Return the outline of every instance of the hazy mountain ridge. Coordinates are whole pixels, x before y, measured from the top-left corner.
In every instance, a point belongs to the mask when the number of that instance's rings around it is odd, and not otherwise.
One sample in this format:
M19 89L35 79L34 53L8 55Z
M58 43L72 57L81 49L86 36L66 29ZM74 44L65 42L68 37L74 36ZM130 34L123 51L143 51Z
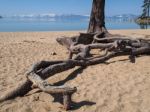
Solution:
M126 21L134 21L137 17L138 19L138 15L130 14L124 14L120 15L108 16L106 18L107 21L115 20Z
M87 20L87 22L90 18L90 15L83 15L69 14L65 14L59 15L51 13L47 14L39 14L35 15L37 14L22 15L4 16L7 18L16 18L31 19L51 19L55 21L60 20ZM122 15L107 16L106 17L106 21L116 21L114 20L121 21L131 21L135 20L138 16L139 15L129 14L120 14Z

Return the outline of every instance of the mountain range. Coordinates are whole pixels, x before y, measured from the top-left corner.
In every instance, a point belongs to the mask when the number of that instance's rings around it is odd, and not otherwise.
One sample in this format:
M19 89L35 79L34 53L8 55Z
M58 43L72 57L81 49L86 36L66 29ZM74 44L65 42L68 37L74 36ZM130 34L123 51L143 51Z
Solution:
M90 18L90 15L81 15L71 14L67 14L59 15L53 14L49 13L51 14L45 14L33 15L35 14L31 15L33 14L27 15L17 15L9 16L5 16L3 17L10 18L16 18L31 19L50 19L56 21L61 20L65 20L63 21L68 20L87 20L87 22ZM106 21L116 21L114 20L119 21L131 21L135 20L138 16L133 14L120 14L122 15L107 16L106 17ZM1 15L0 17L2 17Z
M121 21L133 21L140 16L132 14L123 14L121 15L107 16L106 19L106 21L116 21L114 20Z

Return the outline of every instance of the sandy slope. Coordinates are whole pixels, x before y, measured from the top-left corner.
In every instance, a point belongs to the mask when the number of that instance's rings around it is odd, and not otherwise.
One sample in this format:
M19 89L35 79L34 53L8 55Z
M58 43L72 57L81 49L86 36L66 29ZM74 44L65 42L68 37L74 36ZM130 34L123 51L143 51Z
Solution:
M53 84L64 84L72 86L76 86L79 90L73 95L74 107L73 112L150 112L150 57L148 56L138 57L135 64L129 62L128 57L123 56L109 60L107 64L101 64L88 67L85 69L79 68L77 67L73 69L66 72L61 73L49 78L48 81ZM78 34L78 32L30 32L21 33L0 33L0 95L5 94L5 90L6 91L15 86L23 80L25 73L30 66L35 62L42 60L48 60L67 59L67 50L63 47L56 43L55 38L63 35L70 36ZM52 96L42 92L38 93L33 93L37 90L33 90L27 96L4 102L0 104L0 112L59 112L63 111L59 102L53 102L54 98ZM145 35L150 35L150 30L115 30L109 32L139 37L145 37ZM58 55L52 55L50 54L55 51Z

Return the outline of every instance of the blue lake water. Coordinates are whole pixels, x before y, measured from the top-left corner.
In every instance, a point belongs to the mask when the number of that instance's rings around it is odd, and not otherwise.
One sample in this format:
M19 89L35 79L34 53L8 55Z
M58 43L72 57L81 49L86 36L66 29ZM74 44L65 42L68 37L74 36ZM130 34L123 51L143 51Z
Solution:
M16 19L10 18L3 18L1 19L0 20L0 32L13 32L30 31L63 31L80 30L86 30L88 27L88 20L58 20L58 21L51 19L20 19L14 18ZM140 26L133 22L125 22L109 21L107 22L106 20L106 25L107 29L140 29ZM148 28L150 28L149 26Z

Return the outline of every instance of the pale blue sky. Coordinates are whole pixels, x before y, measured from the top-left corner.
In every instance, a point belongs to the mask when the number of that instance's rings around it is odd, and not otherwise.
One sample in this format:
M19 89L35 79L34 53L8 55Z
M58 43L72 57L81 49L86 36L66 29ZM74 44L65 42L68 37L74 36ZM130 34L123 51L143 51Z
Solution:
M64 14L90 14L92 4L92 0L0 0L0 15L5 15L24 14L40 14L47 13ZM120 14L133 14L140 15L140 14L142 10L141 8L143 0L106 0L106 15L109 16Z

